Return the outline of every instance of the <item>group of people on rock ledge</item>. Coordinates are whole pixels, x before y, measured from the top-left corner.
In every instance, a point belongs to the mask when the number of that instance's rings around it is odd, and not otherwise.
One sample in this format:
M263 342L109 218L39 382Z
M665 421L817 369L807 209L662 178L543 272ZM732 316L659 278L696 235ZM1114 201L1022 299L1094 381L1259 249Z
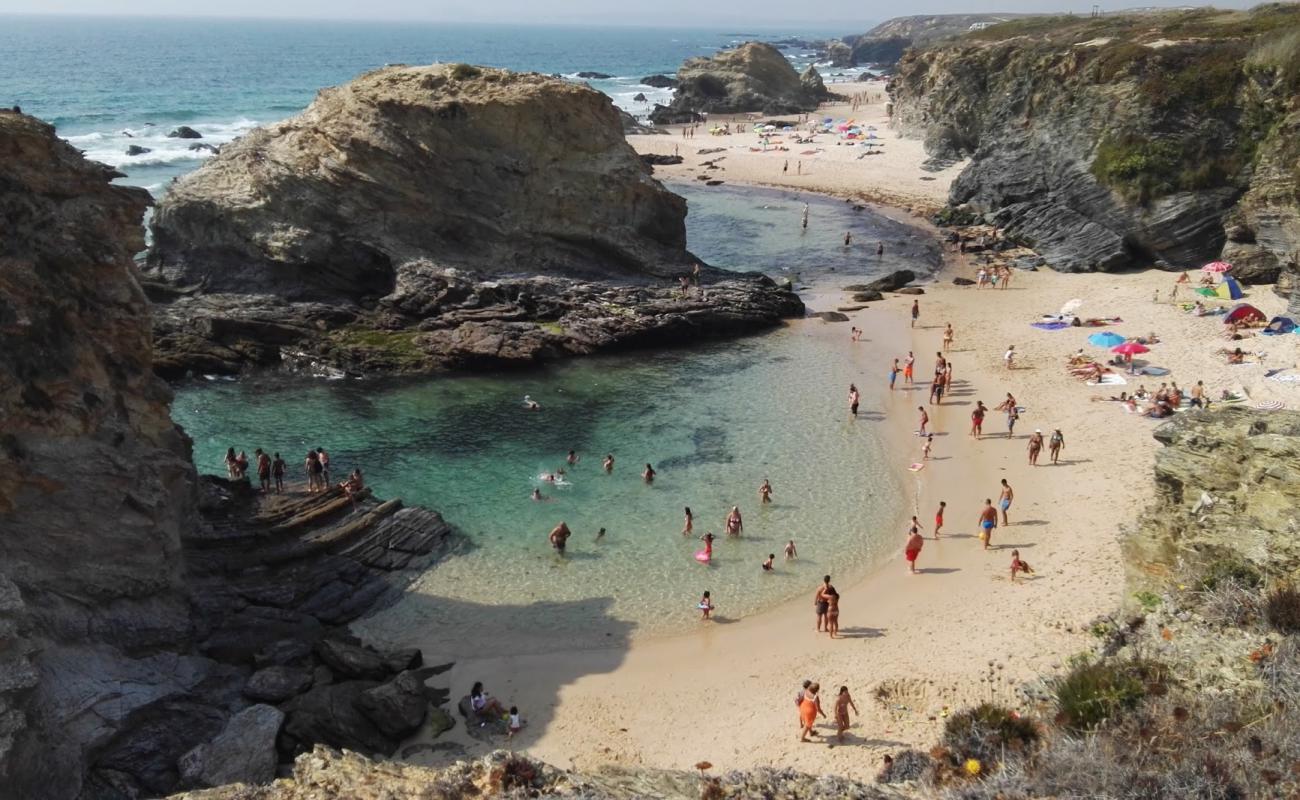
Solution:
M269 454L261 448L255 448L254 455L261 492L281 494L285 491L284 480L288 465L279 453ZM324 449L319 447L313 450L309 449L304 459L304 470L306 475L308 493L327 492L330 484L330 457ZM226 451L225 461L230 480L240 480L246 477L251 462L245 451L236 452L233 446ZM345 492L355 506L357 496L365 486L361 470L355 468L346 480L338 484L338 488Z

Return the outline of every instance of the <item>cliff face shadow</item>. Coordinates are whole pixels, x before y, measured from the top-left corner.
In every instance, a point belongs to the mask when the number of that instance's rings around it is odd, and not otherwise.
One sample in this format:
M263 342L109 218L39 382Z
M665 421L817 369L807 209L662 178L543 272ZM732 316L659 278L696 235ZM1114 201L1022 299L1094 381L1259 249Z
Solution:
M398 752L411 753L411 762L437 766L480 751L527 746L550 727L564 688L589 675L608 673L620 667L626 656L636 624L610 615L615 599L609 596L570 601L493 605L430 595L415 589L406 593L394 606L353 624L353 629L364 639L380 647L420 647L426 663L454 662L451 671L429 679L429 686L449 689L451 700L444 710L454 718L455 727L439 736L427 725L403 743ZM510 740L502 724L466 718L456 705L479 680L505 710L517 705L525 726ZM683 631L699 626L698 613L683 614Z

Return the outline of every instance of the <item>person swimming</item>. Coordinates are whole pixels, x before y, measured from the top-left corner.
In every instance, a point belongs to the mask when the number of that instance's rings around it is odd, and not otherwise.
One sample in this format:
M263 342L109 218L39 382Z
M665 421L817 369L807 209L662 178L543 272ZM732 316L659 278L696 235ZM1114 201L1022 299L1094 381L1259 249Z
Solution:
M656 475L655 471L650 463L646 463L642 475L644 482L648 484L653 482Z
M603 462L603 468L606 473L611 473L615 462L614 456L611 454L607 454Z
M527 410L540 410L541 408L539 403L531 399L530 395L525 394L523 402L523 407Z
M762 564L762 570L766 572L774 571L774 566L775 554L770 554Z

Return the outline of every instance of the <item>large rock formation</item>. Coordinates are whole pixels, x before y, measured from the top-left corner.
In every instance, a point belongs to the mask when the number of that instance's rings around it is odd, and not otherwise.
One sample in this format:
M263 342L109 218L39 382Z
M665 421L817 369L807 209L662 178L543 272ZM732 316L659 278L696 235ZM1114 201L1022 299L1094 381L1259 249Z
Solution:
M171 188L155 214L148 267L155 298L167 302L158 315L157 337L165 374L237 370L248 364L277 364L287 351L337 365L403 371L520 361L654 339L656 329L695 336L768 324L801 308L796 299L758 278L704 273L719 289L688 304L673 304L669 290L695 261L685 247L685 202L655 181L624 138L619 114L607 97L587 87L534 74L446 65L383 68L321 93L305 112L233 143Z
M969 32L973 26L977 29L1024 16L1019 14L950 14L946 15L920 15L892 18L878 25L866 33L846 40L850 51L847 65L874 65L890 67L900 60L904 52L913 47L924 47L949 37Z
M1241 13L1200 10L1082 20L1063 17L1032 17L980 30L903 57L892 85L897 121L904 131L924 137L929 151L939 158L971 157L971 164L953 184L950 203L969 206L1045 256L1051 267L1068 271L1111 270L1157 263L1182 270L1220 257L1241 257L1236 276L1248 281L1271 281L1300 248L1295 225L1299 176L1295 173L1294 116L1300 67L1293 42L1300 28L1300 7L1278 5Z
M169 418L170 390L154 375L148 306L132 258L143 246L142 216L150 200L144 191L110 184L117 172L89 161L56 137L52 127L27 116L0 111L0 215L6 225L0 244L0 506L0 797L58 800L159 796L178 788L184 777L201 782L273 772L280 711L241 712L252 704L242 691L252 670L278 664L313 671L315 643L344 635L341 626L396 593L408 578L442 552L451 530L436 514L360 494L354 503L340 491L262 500L242 481L199 480L190 459L189 441ZM366 707L382 720L380 751L396 747L395 734L414 718L410 674L396 681L413 660L409 654L386 658L365 689L392 685ZM321 732L299 725L299 748L322 739Z
M774 45L758 42L748 42L736 48L722 51L711 57L692 58L686 61L677 73L678 84L671 105L656 107L650 118L658 124L695 120L700 113L729 113L762 112L768 114L782 114L814 111L820 103L832 98L814 68L802 78Z
M1161 577L1180 562L1194 568L1219 559L1246 559L1264 574L1287 578L1300 574L1300 540L1295 535L1300 522L1300 411L1261 411L1229 406L1206 412L1183 413L1156 429L1155 436L1165 447L1157 453L1155 472L1158 496L1133 533L1124 540L1128 563L1145 578ZM1202 503L1202 494L1208 494L1212 502Z

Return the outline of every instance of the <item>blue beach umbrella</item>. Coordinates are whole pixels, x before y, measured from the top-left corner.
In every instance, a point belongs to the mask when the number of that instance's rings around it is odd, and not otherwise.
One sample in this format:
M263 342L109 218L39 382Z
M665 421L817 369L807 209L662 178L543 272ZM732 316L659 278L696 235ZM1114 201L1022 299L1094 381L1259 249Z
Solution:
M1110 348L1124 343L1126 338L1110 331L1091 334L1088 338L1089 343L1096 346Z

